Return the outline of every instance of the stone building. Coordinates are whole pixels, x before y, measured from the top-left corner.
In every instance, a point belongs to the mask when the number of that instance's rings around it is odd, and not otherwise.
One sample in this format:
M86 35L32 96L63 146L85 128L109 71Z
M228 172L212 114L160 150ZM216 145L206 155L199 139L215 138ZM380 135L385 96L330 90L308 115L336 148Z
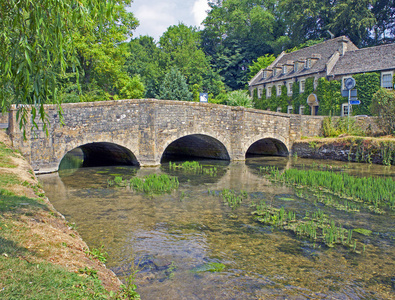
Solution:
M318 44L289 53L282 52L272 64L258 72L254 78L249 82L249 89L252 96L253 92L256 88L260 99L264 90L266 90L266 98L271 97L272 87L276 86L277 97L281 95L281 87L286 84L288 96L292 96L292 86L294 82L299 82L300 86L300 93L304 92L306 78L314 77L314 87L316 87L319 78L326 77L329 81L334 79L343 81L347 78L355 74L371 72L380 72L381 76L381 86L389 89L393 89L393 78L395 71L395 44L390 44L360 49L344 36L331 39Z

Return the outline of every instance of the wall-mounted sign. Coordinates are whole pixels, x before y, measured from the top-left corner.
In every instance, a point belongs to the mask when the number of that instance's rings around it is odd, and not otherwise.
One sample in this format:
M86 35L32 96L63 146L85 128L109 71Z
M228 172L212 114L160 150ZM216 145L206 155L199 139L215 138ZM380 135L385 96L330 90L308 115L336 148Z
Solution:
M344 85L347 90L350 90L354 88L356 84L355 79L351 77L347 78L346 78L344 82Z
M200 98L199 96L200 102L204 102L207 103L208 101L208 93L200 93Z

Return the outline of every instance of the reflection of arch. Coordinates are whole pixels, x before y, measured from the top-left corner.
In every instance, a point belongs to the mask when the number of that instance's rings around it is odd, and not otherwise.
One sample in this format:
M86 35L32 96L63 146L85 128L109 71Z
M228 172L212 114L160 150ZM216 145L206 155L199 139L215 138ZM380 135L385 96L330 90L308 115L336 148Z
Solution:
M178 138L172 141L170 141L164 146L161 158L161 161L176 157L195 157L215 159L226 160L230 160L229 154L226 148L222 142L216 138L208 135L200 134L190 134Z
M64 158L73 153L79 153L75 150L80 148L80 158L83 160L82 167L106 166L117 165L139 165L135 155L128 149L122 146L113 143L105 142L95 142L81 145L69 151L64 155L59 164L58 169Z
M260 156L264 155L279 156L288 156L289 154L287 147L284 142L278 139L267 137L268 138L263 138L258 140L251 144L251 145L246 152L246 157L249 156Z

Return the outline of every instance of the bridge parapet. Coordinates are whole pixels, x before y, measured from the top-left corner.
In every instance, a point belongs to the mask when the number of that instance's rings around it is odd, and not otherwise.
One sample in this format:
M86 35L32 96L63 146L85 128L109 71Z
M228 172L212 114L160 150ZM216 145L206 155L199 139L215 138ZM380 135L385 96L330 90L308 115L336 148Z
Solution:
M48 104L45 108L48 114L50 126L48 137L42 130L39 122L39 130L26 127L26 140L24 140L16 119L16 107L12 108L9 121L9 133L15 146L19 148L30 162L37 173L58 171L59 164L66 153L82 145L98 143L108 143L120 146L131 152L141 166L152 166L159 165L166 148L176 140L189 136L200 137L195 144L196 150L219 159L214 155L222 155L206 149L210 139L215 140L218 145L217 149L225 149L230 160L244 160L249 147L256 142L263 139L272 139L281 142L287 149L291 149L293 141L304 135L315 135L321 121L307 116L292 115L259 110L204 103L149 99L140 99L66 104L62 105L64 121L65 125L61 126L56 106ZM305 127L310 128L306 133Z

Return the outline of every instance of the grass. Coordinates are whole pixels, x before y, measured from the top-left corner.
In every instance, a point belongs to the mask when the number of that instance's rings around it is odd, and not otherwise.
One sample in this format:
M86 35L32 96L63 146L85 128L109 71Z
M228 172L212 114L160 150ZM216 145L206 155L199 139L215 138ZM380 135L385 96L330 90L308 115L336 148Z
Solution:
M392 178L359 177L353 176L343 173L328 171L303 170L291 169L286 170L280 174L278 169L274 167L261 167L260 170L263 174L273 180L282 182L298 186L305 186L315 190L320 190L329 193L361 203L370 210L377 213L384 213L384 207L395 211L395 182Z
M26 172L29 176L34 174L29 170L15 170L16 165L9 163L13 161L23 160L18 155L15 160L10 159L15 155L13 150L7 149L4 144L0 142L0 167L5 168L0 170L0 299L140 299L133 283L127 283L117 292L108 292L98 277L98 271L88 266L93 266L103 271L103 267L97 263L97 259L105 257L103 249L93 249L90 254L95 259L88 263L84 262L85 254L81 251L75 250L73 244L78 245L82 244L79 238L74 240L64 220L48 207L42 198L32 198L22 195L25 191L37 196L44 196L38 184L23 182L19 179L19 172ZM63 267L51 262L53 258L59 263L65 262L65 258L58 255L59 246L63 248L61 252L67 251L67 261ZM80 265L81 261L86 267L81 269L79 273L66 269L65 265ZM59 234L57 242L50 240L55 231Z
M160 194L169 193L173 191L173 190L177 190L179 186L179 182L177 177L164 174L160 175L154 174L150 174L142 178L138 177L134 177L128 181L123 179L121 176L117 176L112 180L108 178L108 186L118 186L123 187L130 186L134 190L139 192L143 192L147 194Z
M87 277L83 277L57 266L47 263L32 263L18 257L8 257L2 256L0 259L0 297L3 299L98 299L108 299L109 294L104 288L99 280L91 276Z
M255 215L255 220L265 224L270 225L294 232L297 236L310 239L313 243L323 243L329 247L333 247L337 244L347 246L356 251L356 241L352 237L352 230L347 230L340 225L336 225L335 222L326 215L320 210L318 210L312 213L307 212L303 218L297 218L295 213L291 211L285 211L284 207L276 208L263 202L262 202L256 206L256 210L251 214Z
M0 167L5 168L13 168L17 167L17 165L13 163L11 157L15 155L14 151L11 149L6 147L6 146L4 143L0 142Z
M200 174L202 174L210 176L216 176L217 174L217 169L216 167L208 166L204 166L199 163L199 162L195 161L189 162L191 161L186 161L181 164L173 163L170 160L169 165L169 169L172 170L181 170L187 173Z

